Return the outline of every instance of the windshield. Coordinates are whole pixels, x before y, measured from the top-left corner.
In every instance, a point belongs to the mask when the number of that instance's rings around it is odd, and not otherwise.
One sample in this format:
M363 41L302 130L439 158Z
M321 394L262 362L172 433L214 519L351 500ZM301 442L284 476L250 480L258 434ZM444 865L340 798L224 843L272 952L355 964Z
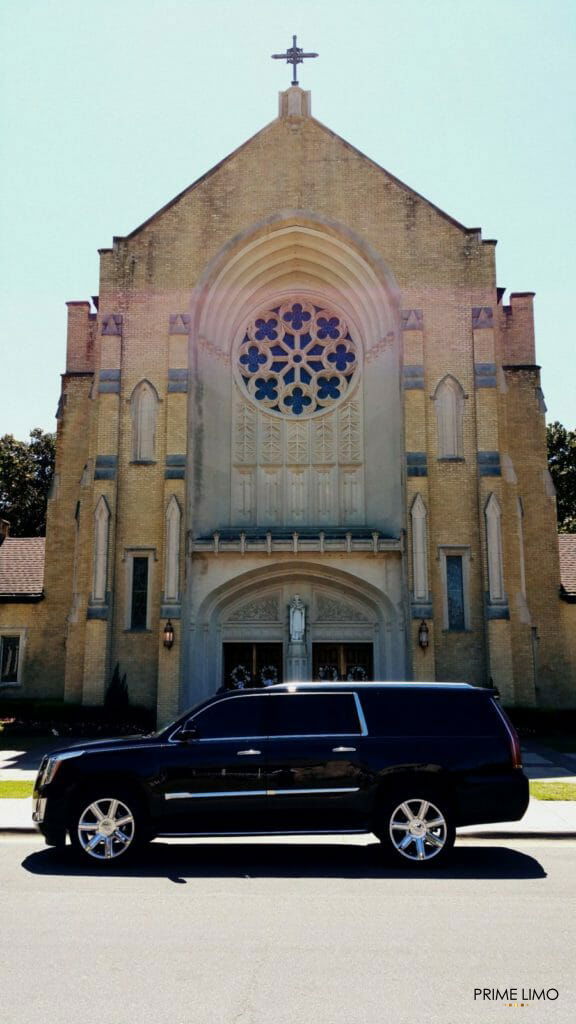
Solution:
M205 707L212 703L217 693L191 706L168 724L163 726L153 734L155 738L160 738L171 733L178 727L184 724L190 717L198 712ZM228 691L221 696L229 696L231 691Z

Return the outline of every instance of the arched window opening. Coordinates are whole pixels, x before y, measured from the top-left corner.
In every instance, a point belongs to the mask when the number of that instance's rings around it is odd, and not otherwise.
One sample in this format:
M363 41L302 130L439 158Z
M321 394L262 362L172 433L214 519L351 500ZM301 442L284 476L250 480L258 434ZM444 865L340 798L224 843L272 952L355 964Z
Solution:
M166 511L165 534L165 564L164 587L164 598L166 602L179 600L179 572L180 548L181 509L176 497L172 495Z
M520 591L523 597L526 597L526 584L525 563L524 540L524 509L522 499L518 496L517 501L518 530L519 560Z
M94 515L94 554L92 598L94 602L104 603L106 598L108 557L110 510L105 498L101 496L97 504Z
M414 600L427 601L429 596L428 581L427 511L421 495L417 493L411 508L412 535L413 573Z
M448 375L441 381L436 390L434 398L436 410L438 439L438 458L463 458L463 425L464 393L458 381L453 377Z
M154 461L154 455L156 424L157 404L158 400L156 391L148 381L144 380L135 387L131 400L131 407L133 434L132 457L135 462L147 462Z
M491 602L503 601L505 597L503 575L502 542L501 533L501 508L495 495L491 494L485 508L488 568L489 596Z

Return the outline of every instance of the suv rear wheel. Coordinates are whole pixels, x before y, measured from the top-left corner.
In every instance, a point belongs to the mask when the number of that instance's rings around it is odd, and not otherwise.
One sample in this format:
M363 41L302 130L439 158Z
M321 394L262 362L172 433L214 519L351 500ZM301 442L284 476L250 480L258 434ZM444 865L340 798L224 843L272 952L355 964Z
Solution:
M85 862L106 864L128 858L144 840L143 830L144 817L137 798L130 794L119 792L114 792L106 786L102 790L86 795L78 801L73 812L70 824L70 835L72 846Z
M387 852L398 863L420 866L432 864L435 866L446 858L452 850L455 837L455 830L448 804L442 796L420 793L417 786L411 791L407 791L405 795L400 793L386 802L379 817L378 827L376 833Z

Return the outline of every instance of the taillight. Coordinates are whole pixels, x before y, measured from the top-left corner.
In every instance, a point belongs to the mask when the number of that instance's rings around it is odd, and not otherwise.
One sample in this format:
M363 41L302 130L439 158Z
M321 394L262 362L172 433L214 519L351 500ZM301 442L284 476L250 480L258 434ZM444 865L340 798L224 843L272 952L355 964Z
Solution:
M511 750L512 764L514 768L522 769L522 761L520 741L518 734L512 723L498 702L493 700L493 705L500 716L503 722L509 737Z
M510 725L511 743L513 767L521 769L522 767L522 759L520 742L518 734L512 724Z

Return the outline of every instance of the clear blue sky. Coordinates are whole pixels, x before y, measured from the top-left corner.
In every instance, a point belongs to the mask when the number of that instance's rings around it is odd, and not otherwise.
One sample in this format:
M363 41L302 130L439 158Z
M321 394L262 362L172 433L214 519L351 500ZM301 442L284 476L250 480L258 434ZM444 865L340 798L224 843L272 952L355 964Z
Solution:
M65 354L65 300L87 298L98 291L98 247L110 246L113 234L124 235L277 115L277 92L289 85L289 68L269 55L286 47L297 32L299 44L321 54L301 71L301 84L312 91L313 115L467 226L481 226L484 238L497 238L498 279L510 291L536 291L537 349L550 418L576 427L574 296L576 219L575 177L576 163L576 5L573 0L166 0L99 0L91 4L70 0L5 0L0 15L2 57L1 290L0 430L24 439L35 425L52 430Z

